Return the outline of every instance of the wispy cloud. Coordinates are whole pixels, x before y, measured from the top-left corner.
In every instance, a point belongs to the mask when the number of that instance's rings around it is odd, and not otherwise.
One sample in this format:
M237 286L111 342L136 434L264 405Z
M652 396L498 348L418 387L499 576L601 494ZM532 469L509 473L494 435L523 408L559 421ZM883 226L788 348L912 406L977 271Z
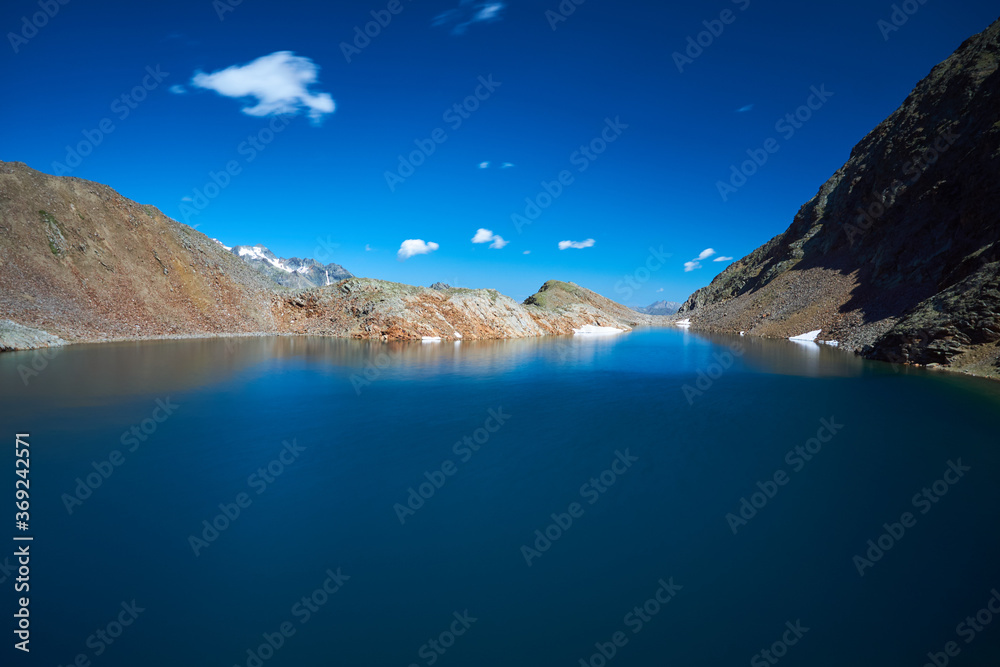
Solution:
M489 161L485 161L480 163L479 163L478 167L481 169L485 169L489 167L490 166L490 162Z
M748 104L736 110L736 113L745 113L750 111L754 108L755 104Z
M735 258L727 256L726 256L720 256L715 258L713 261L716 262L724 262L731 261Z
M330 93L310 93L309 86L317 81L319 67L308 58L297 56L289 51L279 51L259 58L243 65L234 65L212 73L197 72L191 79L191 86L213 91L223 96L244 100L243 113L253 116L268 116L282 114L295 114L305 110L314 124L335 110L335 104Z
M403 241L397 253L397 257L399 261L404 261L412 256L431 253L439 248L439 244L434 242L426 242L421 239L408 239Z
M371 252L375 250L375 249L370 246L370 244L365 244L365 246L364 250L367 252Z
M656 293L660 293L664 291L664 288L660 288L656 290Z
M483 228L479 228L471 241L476 244L490 243L490 248L501 249L509 243L509 241L504 240L501 236L493 234L493 231Z
M690 272L702 268L701 262L716 254L716 251L712 248L706 248L694 259L684 263L684 268L685 272ZM722 261L724 260L719 259L718 259L712 261ZM730 260L733 258L725 258Z
M469 26L475 23L497 21L501 19L501 13L507 5L503 2L474 0L461 0L457 8L448 10L436 16L432 22L433 26L450 26L450 32L454 35L464 34Z
M169 86L168 91L173 94L179 94L177 95L186 94L188 91L183 85L177 84Z
M526 250L521 254L527 255L531 254L531 250Z
M558 246L560 250L571 249L582 249L591 247L595 245L595 240L591 238L583 241L573 241L567 240L558 242Z
M501 167L503 169L511 168L516 166L515 164L508 162L504 162Z

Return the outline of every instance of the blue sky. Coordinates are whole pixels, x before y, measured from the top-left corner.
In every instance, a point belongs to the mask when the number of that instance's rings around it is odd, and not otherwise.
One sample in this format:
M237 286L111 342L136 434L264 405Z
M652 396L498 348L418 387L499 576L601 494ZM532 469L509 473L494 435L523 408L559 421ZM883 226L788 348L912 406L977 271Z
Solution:
M339 263L358 275L426 285L439 280L468 287L495 287L520 300L551 278L574 281L632 306L685 298L728 264L785 230L797 210L847 158L853 145L897 107L932 67L997 18L995 2L910 1L895 14L890 2L793 3L734 0L675 3L419 0L325 3L206 0L160 3L11 0L0 13L5 104L0 105L0 159L101 182L231 245L263 243L280 256L314 257ZM731 181L731 167L754 157L767 159L749 178ZM366 44L355 31L378 19ZM398 259L402 244L422 253ZM413 172L399 165L417 151Z

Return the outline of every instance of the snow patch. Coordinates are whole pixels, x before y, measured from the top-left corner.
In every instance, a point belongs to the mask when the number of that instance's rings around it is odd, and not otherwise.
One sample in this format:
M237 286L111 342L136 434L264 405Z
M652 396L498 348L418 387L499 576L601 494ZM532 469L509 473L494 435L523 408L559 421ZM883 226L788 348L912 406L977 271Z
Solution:
M456 331L454 334L455 337L460 339L461 337L462 339L462 335L461 333Z
M675 325L679 327L686 328L691 326L691 320L689 319L685 319L675 322Z
M826 341L818 341L821 342L821 343L835 347L839 347L839 342L835 340L828 340Z
M240 256L248 256L254 259L268 262L270 264L274 267L288 273L294 272L296 270L286 266L279 260L268 257L261 251L259 246L255 246L253 247L241 247L238 252Z
M580 328L573 328L574 335L616 335L624 332L624 330L613 327L605 327L593 325L585 325Z
M798 336L790 337L789 340L799 342L815 342L817 337L819 336L822 330L814 330Z
M232 250L232 247L228 247L226 246L220 241L217 239L213 238L210 240L214 241L224 248L225 250L230 251Z
M424 343L438 343L442 341L442 337L423 336L420 340Z

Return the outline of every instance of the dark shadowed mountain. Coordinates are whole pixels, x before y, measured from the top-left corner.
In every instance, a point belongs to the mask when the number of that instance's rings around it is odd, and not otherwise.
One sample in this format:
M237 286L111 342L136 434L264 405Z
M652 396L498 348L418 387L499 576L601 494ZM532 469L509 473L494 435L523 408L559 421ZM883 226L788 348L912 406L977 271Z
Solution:
M697 328L772 336L792 336L821 328L823 339L832 339L872 359L943 366L996 375L1000 356L1000 218L997 206L1000 182L1000 21L967 41L917 85L901 106L854 147L848 160L799 211L788 230L730 266L708 286L692 294L680 311Z

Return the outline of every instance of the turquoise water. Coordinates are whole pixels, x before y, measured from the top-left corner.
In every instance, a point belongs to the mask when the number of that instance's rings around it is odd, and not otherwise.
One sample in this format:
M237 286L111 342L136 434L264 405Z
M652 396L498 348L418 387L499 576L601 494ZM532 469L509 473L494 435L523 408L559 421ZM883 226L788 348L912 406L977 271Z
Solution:
M36 353L0 354L4 438L28 431L31 453L31 664L70 665L81 654L94 665L506 665L923 665L953 641L951 665L1000 665L1000 616L988 611L994 588L1000 590L998 383L871 364L832 348L646 329L620 337L393 345L312 338L255 338L74 346L45 359ZM10 576L0 587L8 640L15 608ZM14 471L12 446L3 464Z

